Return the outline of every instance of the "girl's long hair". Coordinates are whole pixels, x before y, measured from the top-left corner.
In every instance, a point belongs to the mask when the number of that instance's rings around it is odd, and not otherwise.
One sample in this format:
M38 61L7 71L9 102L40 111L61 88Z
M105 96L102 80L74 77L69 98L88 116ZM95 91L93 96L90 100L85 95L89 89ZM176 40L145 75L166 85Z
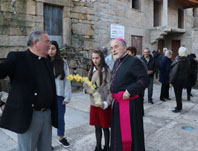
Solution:
M106 84L106 79L108 70L108 66L105 61L103 53L102 54L101 50L95 50L91 53L93 54L94 53L99 54L99 55L101 59L101 60L98 71L100 83L101 86L103 82L103 74L102 71L104 67L105 75L104 81ZM91 81L93 74L93 69L95 66L92 60L91 66L88 77L90 81Z
M55 78L56 78L60 75L61 77L60 78L62 81L65 77L64 64L64 62L60 54L60 50L57 42L55 41L51 41L50 43L56 47L56 54L53 61L52 62L54 66L55 72Z

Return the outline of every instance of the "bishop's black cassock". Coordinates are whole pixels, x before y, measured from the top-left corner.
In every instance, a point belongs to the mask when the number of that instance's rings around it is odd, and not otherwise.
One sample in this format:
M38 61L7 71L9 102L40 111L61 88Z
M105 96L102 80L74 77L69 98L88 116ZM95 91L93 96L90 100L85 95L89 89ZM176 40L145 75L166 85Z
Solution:
M117 61L115 63L113 71L113 77L112 81L111 90L113 96L115 100L113 107L112 114L112 120L111 151L145 151L144 140L143 118L142 117L140 101L138 94L139 94L148 86L149 82L149 78L146 71L144 66L141 61L137 58L130 56L127 53L124 57ZM126 100L123 100L122 97L125 90L129 91L130 99Z

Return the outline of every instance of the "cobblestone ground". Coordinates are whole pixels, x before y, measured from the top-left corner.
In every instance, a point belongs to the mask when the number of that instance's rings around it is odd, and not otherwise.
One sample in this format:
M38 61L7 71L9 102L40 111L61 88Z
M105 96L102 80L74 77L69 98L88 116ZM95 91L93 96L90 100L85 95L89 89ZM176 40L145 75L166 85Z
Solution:
M193 96L191 101L187 101L186 90L183 91L183 113L174 113L170 111L175 107L175 99L173 91L173 88L170 88L170 96L171 100L164 102L159 101L160 90L160 86L158 83L154 85L153 99L154 105L148 104L146 93L145 94L145 100L144 104L145 112L144 120L145 138L146 151L198 151L198 99L198 90L193 89L192 93L194 97ZM55 151L93 151L95 147L95 142L94 127L89 126L89 97L81 92L77 92L79 93L74 93L70 104L67 106L65 118L66 122L66 135L71 145L68 149L64 149L58 142L58 138L56 135L56 129L53 129L53 145ZM0 151L16 151L16 134L2 129L0 129ZM186 131L184 126L189 126Z

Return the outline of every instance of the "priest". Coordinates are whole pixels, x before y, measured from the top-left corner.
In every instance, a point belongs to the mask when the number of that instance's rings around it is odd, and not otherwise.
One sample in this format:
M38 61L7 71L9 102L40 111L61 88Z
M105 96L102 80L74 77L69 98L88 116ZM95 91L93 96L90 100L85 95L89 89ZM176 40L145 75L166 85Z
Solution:
M149 82L149 78L145 69L143 65L140 60L127 54L127 50L126 41L121 38L117 38L112 40L110 44L111 52L113 57L116 61L113 70L113 74L111 88L112 95L115 101L114 102L112 113L112 120L111 151L145 151L144 138L143 118L141 112L139 101L139 94L144 91L144 89L148 86Z

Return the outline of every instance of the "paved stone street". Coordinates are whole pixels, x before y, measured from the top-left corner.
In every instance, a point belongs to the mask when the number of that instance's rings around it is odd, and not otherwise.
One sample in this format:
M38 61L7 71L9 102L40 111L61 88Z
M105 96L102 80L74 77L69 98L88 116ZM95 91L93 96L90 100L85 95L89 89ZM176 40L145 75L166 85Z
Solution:
M144 102L145 114L144 119L145 137L146 151L198 151L198 99L198 90L192 90L193 97L194 96L190 102L186 100L186 90L183 91L183 113L174 113L170 111L175 107L175 100L173 90L173 88L170 88L170 95L171 101L163 102L159 101L160 89L160 85L155 83L153 95L154 105L148 104L147 100L146 91L145 96L145 104ZM77 92L79 93L74 93L70 104L67 106L65 118L66 122L66 135L71 145L68 149L64 149L58 143L58 139L56 135L56 129L53 129L53 145L56 151L93 151L95 146L94 126L89 126L89 102L88 95L83 94L82 92ZM0 129L0 151L16 151L17 144L16 141L16 134L2 129ZM188 129L186 130L182 128L185 126L190 126L194 128L194 130Z

